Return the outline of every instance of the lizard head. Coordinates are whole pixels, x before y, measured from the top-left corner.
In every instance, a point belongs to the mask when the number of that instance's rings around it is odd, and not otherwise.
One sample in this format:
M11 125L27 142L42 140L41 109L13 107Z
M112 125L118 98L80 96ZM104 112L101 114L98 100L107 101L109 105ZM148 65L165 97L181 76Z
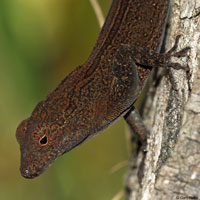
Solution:
M71 149L83 138L79 137L79 134L74 135L72 130L68 126L71 120L65 121L63 117L59 116L61 112L50 109L44 102L40 102L36 107L31 116L31 117L21 122L17 129L16 134L17 140L20 146L21 156L21 162L20 171L22 176L26 178L32 178L36 177L45 171L56 159L58 157L67 151Z
M54 161L58 153L54 150L59 147L54 140L53 142L54 137L50 134L50 130L48 124L47 112L44 105L43 107L41 103L39 103L33 112L31 117L21 122L17 129L16 134L17 140L20 146L21 156L21 162L20 171L22 176L26 178L33 178L39 175Z

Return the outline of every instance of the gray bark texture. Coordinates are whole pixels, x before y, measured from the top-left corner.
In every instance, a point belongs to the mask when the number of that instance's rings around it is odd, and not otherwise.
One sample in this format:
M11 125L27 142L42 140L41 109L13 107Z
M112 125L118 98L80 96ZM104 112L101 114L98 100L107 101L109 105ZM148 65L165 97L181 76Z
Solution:
M177 59L172 62L178 62L184 65L189 65L191 72L191 79L188 81L186 73L182 70L171 70L171 74L178 90L173 90L170 82L168 76L163 76L159 84L155 84L155 79L152 83L145 101L143 113L143 117L147 126L151 133L150 137L148 141L147 153L144 166L144 176L140 186L137 177L137 171L142 155L140 155L137 161L137 168L133 167L135 159L133 158L125 180L126 188L126 192L129 200L153 200L162 199L166 200L177 199L200 199L200 0L175 0L171 2L171 10L169 20L169 27L167 31L167 35L165 49L169 49L173 46L176 36L180 34L182 35L178 46L178 50L182 49L187 46L191 47L187 57Z

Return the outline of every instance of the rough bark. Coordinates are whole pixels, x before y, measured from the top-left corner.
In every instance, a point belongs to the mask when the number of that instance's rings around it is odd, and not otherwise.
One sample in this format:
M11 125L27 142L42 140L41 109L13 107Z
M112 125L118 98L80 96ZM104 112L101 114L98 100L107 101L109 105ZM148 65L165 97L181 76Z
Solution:
M174 0L171 4L171 12L169 20L169 28L167 32L166 49L170 49L174 42L177 35L182 34L179 44L179 50L187 46L191 47L188 57L177 60L183 65L188 64L191 70L191 78L188 82L186 74L183 70L172 70L173 78L176 84L178 90L173 90L170 82L168 76L163 76L159 84L151 84L144 106L143 117L147 126L151 131L151 135L148 141L147 153L144 168L144 178L140 187L137 179L137 170L133 166L133 162L131 163L129 171L126 178L126 190L128 195L128 199L132 200L137 199L147 200L168 199L200 199L200 67L199 63L200 49L200 0ZM137 162L139 167L140 158Z

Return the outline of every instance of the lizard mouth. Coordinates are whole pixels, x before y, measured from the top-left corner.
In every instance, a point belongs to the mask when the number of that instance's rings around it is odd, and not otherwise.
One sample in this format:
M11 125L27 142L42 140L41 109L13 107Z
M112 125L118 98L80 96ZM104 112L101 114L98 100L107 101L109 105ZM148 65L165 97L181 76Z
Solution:
M56 160L57 156L56 154L50 155L48 160L47 158L44 163L44 161L41 157L41 156L38 157L37 155L35 158L34 154L28 153L22 151L21 153L21 157L20 172L22 176L23 177L28 179L32 179L39 176L40 175L48 168L50 167L52 163Z
M40 173L34 172L36 173L32 173L27 169L25 170L19 170L21 171L21 175L25 178L30 179L32 179L40 175Z
M20 170L21 174L24 178L31 179L35 178L42 174L46 169L50 167L50 166L55 160L56 159L52 159L48 161L47 161L43 167L39 168L34 167L34 165L32 162L30 166L25 167L23 163L21 163L21 165Z

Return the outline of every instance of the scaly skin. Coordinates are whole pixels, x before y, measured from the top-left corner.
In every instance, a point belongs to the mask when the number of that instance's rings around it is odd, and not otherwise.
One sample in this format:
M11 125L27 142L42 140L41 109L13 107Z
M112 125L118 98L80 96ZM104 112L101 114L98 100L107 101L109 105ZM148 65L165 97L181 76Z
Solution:
M150 73L151 69L156 63L153 62L148 51L152 52L159 57L158 53L163 39L169 5L169 0L114 0L111 7L97 42L88 60L69 74L47 98L38 104L29 118L21 122L17 129L16 136L21 148L21 174L26 178L33 178L39 175L53 163L59 156L75 147L87 139L94 136L106 128L129 110L139 95ZM146 53L146 60L142 62L141 58L145 56Z

